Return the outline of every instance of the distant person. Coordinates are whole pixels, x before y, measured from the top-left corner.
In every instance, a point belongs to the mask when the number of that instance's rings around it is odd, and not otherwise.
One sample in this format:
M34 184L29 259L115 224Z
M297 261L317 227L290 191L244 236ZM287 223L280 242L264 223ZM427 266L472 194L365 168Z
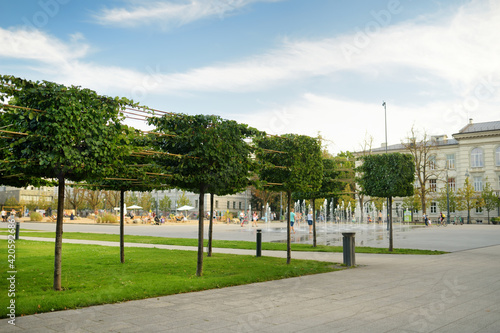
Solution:
M243 227L245 214L244 213L242 210L239 215L239 216L241 227Z
M423 218L425 225L425 226L429 226L429 222L428 218L426 214L423 214Z
M2 221L5 222L7 221L7 213L3 208L0 214L1 214Z
M309 233L311 234L314 232L312 231L313 225L313 213L311 210L307 215L307 222L309 226Z
M379 211L378 220L377 224L378 222L378 224L381 223L382 223L382 211Z
M253 217L252 224L252 228L253 226L258 227L257 220L258 220L258 216L256 212L254 212Z
M293 208L290 213L290 222L291 232L292 230L295 235L294 225L295 221L295 214Z

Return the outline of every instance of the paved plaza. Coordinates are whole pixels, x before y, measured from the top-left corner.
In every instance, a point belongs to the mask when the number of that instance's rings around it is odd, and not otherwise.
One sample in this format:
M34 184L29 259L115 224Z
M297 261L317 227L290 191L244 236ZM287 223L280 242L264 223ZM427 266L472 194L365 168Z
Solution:
M451 226L445 227L419 228L395 228L395 247L428 248L452 251L448 254L435 256L356 254L357 268L316 275L143 300L28 316L18 318L14 328L5 319L0 321L0 332L443 332L500 332L500 226L486 225ZM173 237L196 232L196 225L177 225L173 226L126 226L126 232L130 234L143 234L166 235ZM387 231L381 226L350 226L366 245L375 246L380 242L386 242ZM255 230L247 227L216 225L214 238L255 239ZM291 257L336 262L342 262L342 253L325 253L293 252ZM276 241L285 236L279 224L267 229L262 225L264 239ZM110 228L105 232L114 233L110 226L65 225L65 231L88 231L101 232L104 228L93 230L99 227ZM337 231L318 228L318 234L326 242L335 242ZM23 229L50 229L52 225L23 223ZM309 234L300 228L295 235L296 241L307 242ZM253 255L255 251L243 250L215 249L215 252L226 252ZM283 252L263 251L263 255L285 257ZM128 244L125 246L152 246L137 244ZM105 243L110 246L117 244Z

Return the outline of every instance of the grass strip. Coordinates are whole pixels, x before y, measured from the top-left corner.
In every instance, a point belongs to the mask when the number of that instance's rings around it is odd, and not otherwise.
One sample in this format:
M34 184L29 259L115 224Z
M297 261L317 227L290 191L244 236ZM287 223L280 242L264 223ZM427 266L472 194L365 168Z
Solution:
M146 236L124 235L125 242L136 243L170 245L183 246L197 246L197 239L181 238L173 238ZM386 248L364 247L356 247L356 253L393 254L430 255L438 255L448 253L444 251L396 248L391 252ZM71 239L119 242L119 235L93 233L65 232L62 238ZM343 252L343 246L334 246L318 245L314 247L310 244L291 244L292 251L329 252ZM247 249L255 249L255 242L247 241L217 240L213 240L213 248L220 248ZM50 238L55 239L55 232L39 232L21 231L19 236ZM262 250L286 251L286 243L262 242ZM206 247L208 243L205 238L204 243ZM5 232L0 232L0 234L8 234Z
M52 291L54 243L25 240L17 240L16 245L16 316L91 306L96 305L211 289L334 271L342 268L337 264L325 262L293 259L290 265L286 265L286 260L280 258L217 254L204 259L203 277L195 277L197 253L192 251L134 248L128 248L124 265L119 262L119 248L94 245L63 244L62 277L63 291ZM2 285L6 288L8 274L7 261L5 257L0 264ZM6 309L10 300L3 296L0 300L0 307ZM5 254L7 247L7 240L0 240L0 245ZM0 317L6 317L6 311L1 311Z

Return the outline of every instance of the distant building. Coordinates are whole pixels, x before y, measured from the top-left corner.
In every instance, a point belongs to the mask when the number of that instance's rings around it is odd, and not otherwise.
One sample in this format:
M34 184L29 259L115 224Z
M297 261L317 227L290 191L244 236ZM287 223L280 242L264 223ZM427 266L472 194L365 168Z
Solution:
M248 210L251 198L251 190L248 189L242 192L233 195L223 196L214 195L214 210L218 213L224 213L228 211L234 215L243 210ZM165 196L171 199L171 205L170 209L174 211L178 208L177 203L183 192L182 190L176 189L169 189L167 190L160 190L151 192L154 200L158 202L162 200ZM189 212L193 213L198 213L199 203L199 194L188 192L184 192L185 195L194 209ZM210 211L210 194L205 194L204 199L204 212L206 213Z
M57 197L55 192L56 188L52 187L42 187L38 188L33 186L29 186L24 188L19 188L8 186L0 186L0 203L4 204L6 200L12 197L16 199L20 204L32 203L49 204ZM48 207L38 207L41 209L44 209Z
M427 186L433 189L434 193L427 202L427 214L435 221L440 212L435 198L438 194L441 188L445 187L448 181L450 190L455 191L463 186L467 175L476 192L482 192L485 182L490 183L497 196L500 196L500 121L487 122L474 124L471 118L469 123L450 139L446 135L434 136L430 138L433 145L431 158L434 162L431 166L442 171L435 176L431 178ZM471 221L479 220L486 221L488 213L484 210L471 209ZM408 152L402 144L396 144L387 146L388 153L397 152L406 153ZM402 198L395 198L393 208L397 211L401 210ZM379 148L372 149L373 154L385 154L385 145ZM490 211L490 217L500 216L500 207L494 211ZM462 211L451 214L465 217L468 213ZM419 211L417 215L421 218L423 212ZM357 155L362 154L358 151Z

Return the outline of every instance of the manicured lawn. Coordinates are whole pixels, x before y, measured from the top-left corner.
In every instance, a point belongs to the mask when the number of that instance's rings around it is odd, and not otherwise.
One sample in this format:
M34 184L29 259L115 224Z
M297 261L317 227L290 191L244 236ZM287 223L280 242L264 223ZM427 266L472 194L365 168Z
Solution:
M156 237L144 236L124 235L125 242L134 243L159 244L167 245L190 246L197 246L197 239ZM411 249L402 249L396 248L393 252L389 252L386 248L362 247L356 247L356 253L363 253L392 254L407 254L430 255L443 254L447 252L442 251ZM90 233L65 232L62 238L71 239L93 240L104 241L110 241L119 242L119 236L117 235ZM256 249L255 242L245 241L237 241L213 240L213 248ZM319 245L315 248L308 244L291 244L292 251L336 252L343 252L342 246L331 246ZM55 238L55 233L51 232L40 232L26 231L20 230L20 237L25 236L34 237ZM262 249L267 250L286 251L286 243L282 243L262 242ZM208 241L205 238L205 247ZM0 234L8 234L5 232L0 232Z
M128 248L124 265L119 262L119 247L70 244L63 244L62 259L62 281L63 291L53 291L54 244L50 242L19 240L16 243L16 316L109 303L217 288L333 271L342 268L335 264L324 262L293 259L291 265L286 265L286 260L278 258L215 254L210 258L204 257L204 269L202 277L195 277L197 252L158 249ZM0 266L1 272L0 276L2 289L5 295L0 298L0 307L6 309L8 304L7 291L8 264L7 259L7 240L0 240L0 246L3 254ZM6 311L1 311L0 317L6 317Z

